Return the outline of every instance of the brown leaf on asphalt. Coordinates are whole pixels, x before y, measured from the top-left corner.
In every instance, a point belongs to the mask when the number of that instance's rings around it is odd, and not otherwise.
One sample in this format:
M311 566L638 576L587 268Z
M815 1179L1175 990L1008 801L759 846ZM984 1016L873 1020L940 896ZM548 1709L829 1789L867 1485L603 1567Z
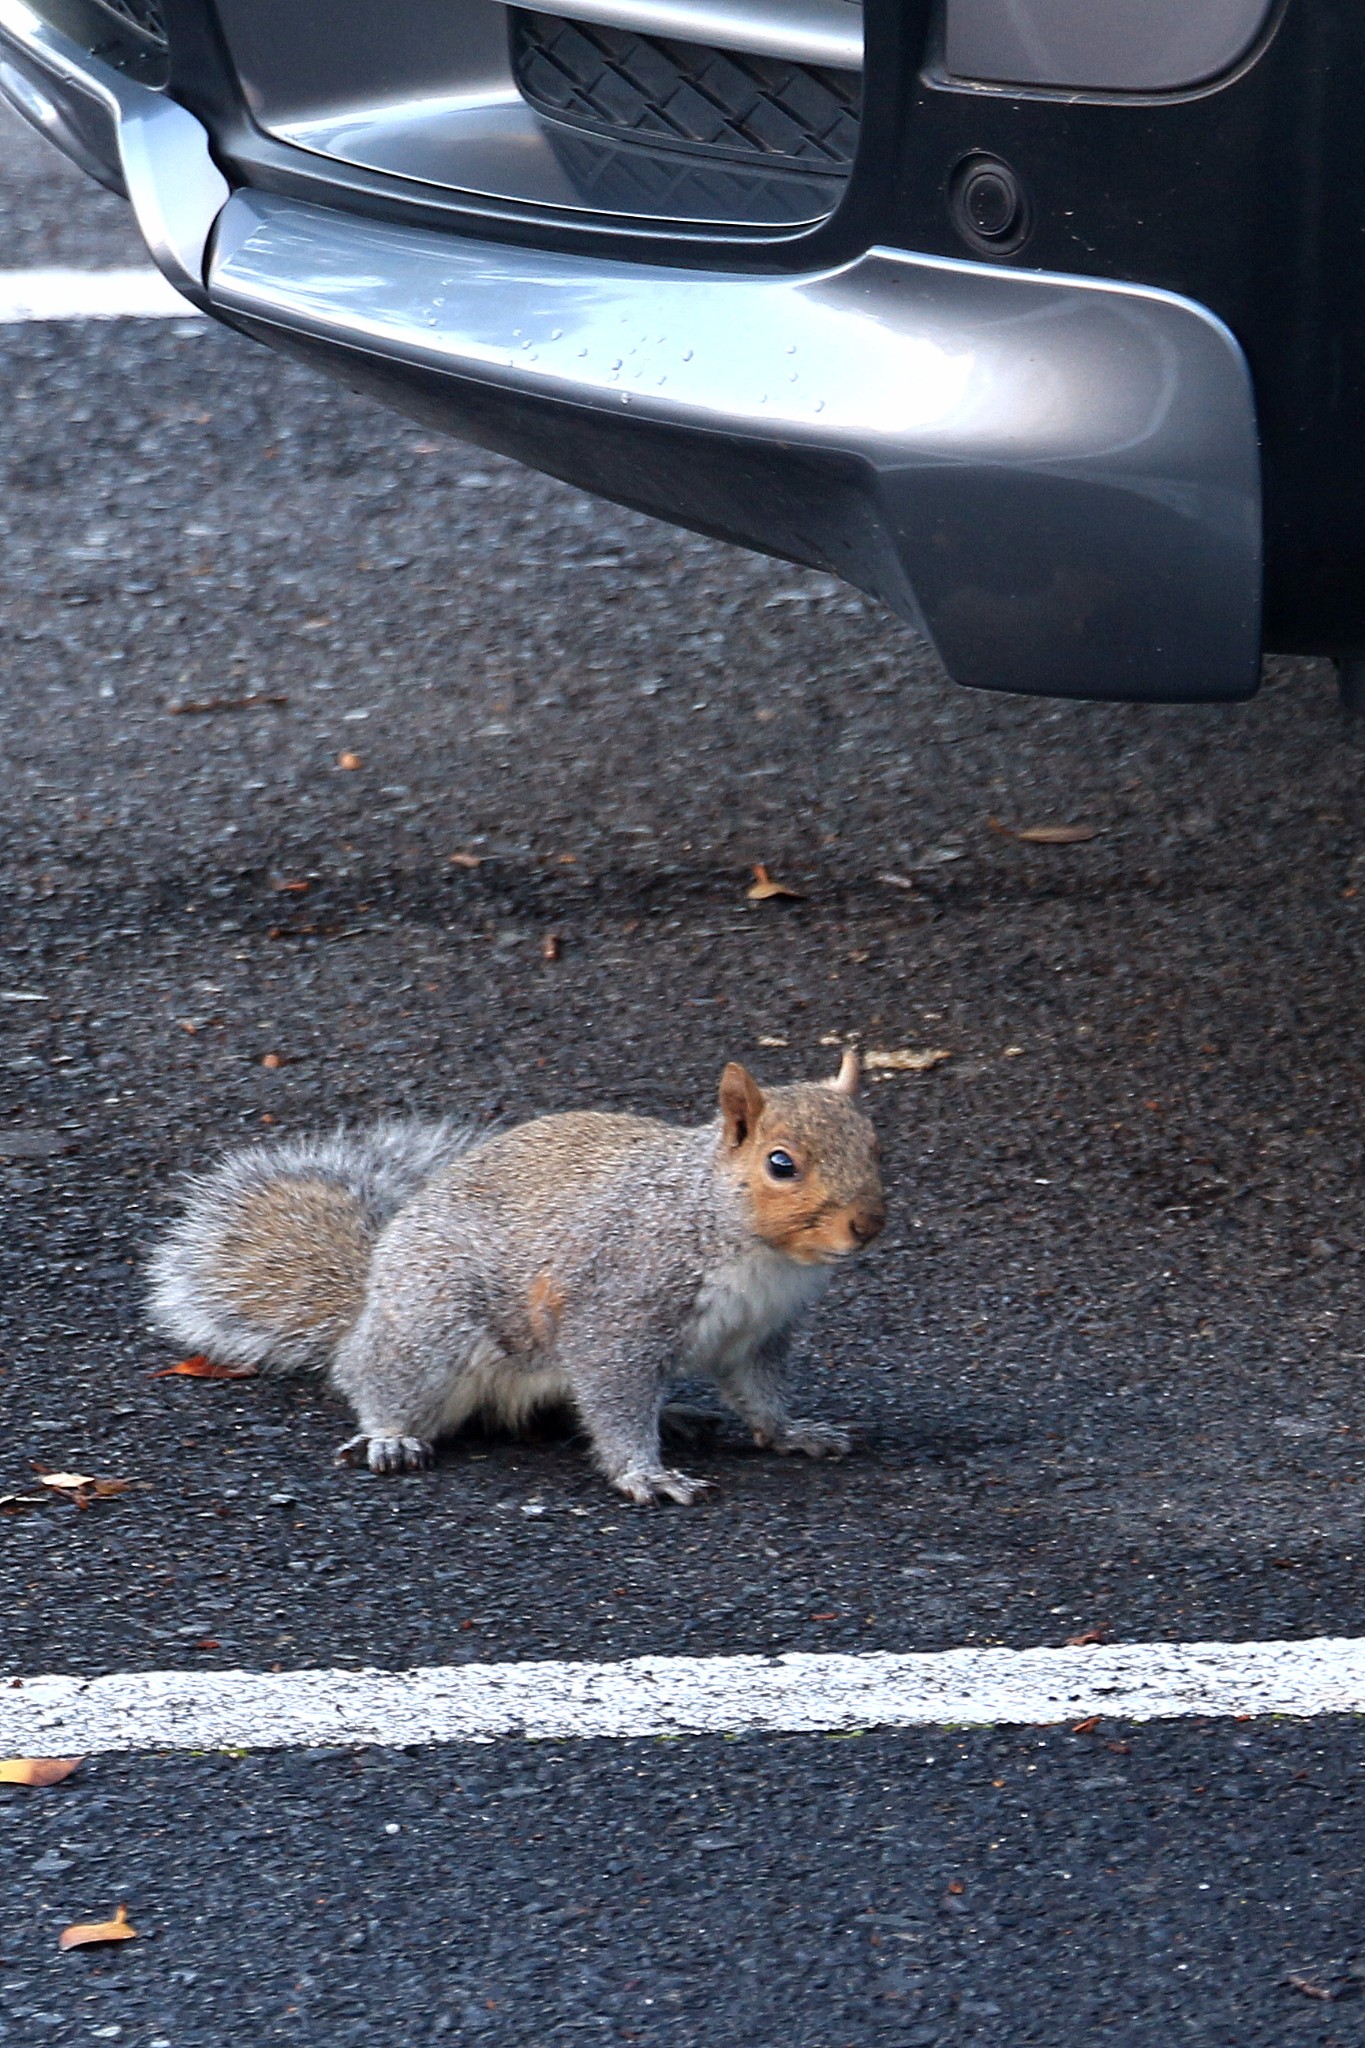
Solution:
M362 757L350 750L341 752L337 758L337 765L340 770L352 771L360 769L362 765Z
M746 899L752 901L762 901L778 898L794 900L806 900L805 892L790 887L774 879L764 864L758 862L753 869L754 880L746 892Z
M542 939L540 949L542 958L549 962L559 961L560 955L560 937L554 930L545 933Z
M1068 1647L1079 1647L1095 1645L1102 1643L1109 1631L1105 1626L1093 1626L1065 1640Z
M1072 1734L1087 1734L1093 1732L1103 1717L1099 1714L1094 1714L1072 1725L1071 1730Z
M272 1052L262 1056L260 1063L266 1070L277 1071L285 1064L282 1056L277 1053Z
M212 1380L238 1380L258 1376L255 1366L229 1366L216 1363L205 1354L194 1354L170 1366L152 1371L148 1376L156 1379L178 1376Z
M59 1937L59 1949L66 1951L81 1946L127 1940L138 1938L138 1931L130 1924L126 1907L120 1903L112 1919L99 1922L77 1923L67 1927Z
M237 697L219 696L197 701L178 701L169 703L166 708L171 715L203 715L221 712L233 712L261 706L287 707L289 700L283 693L250 692Z
M862 1063L865 1071L886 1073L903 1072L919 1073L930 1071L952 1057L950 1050L940 1048L922 1049L900 1048L887 1050L869 1050L862 1055Z
M1043 824L1020 828L1012 827L993 816L988 819L990 829L1004 836L1028 843L1043 845L1066 845L1083 843L1096 839L1100 828L1090 825Z
M449 864L468 869L478 869L483 863L483 857L465 851L456 851L449 856Z
M41 1484L57 1492L60 1497L70 1500L79 1508L85 1509L95 1500L115 1497L126 1491L132 1482L122 1479L109 1479L75 1473L53 1472L36 1461L30 1460Z
M83 1760L79 1757L69 1758L36 1758L0 1759L0 1783L22 1785L37 1788L43 1788L60 1783L74 1772Z
M310 881L306 879L280 879L272 882L271 887L274 893L307 893L311 887Z

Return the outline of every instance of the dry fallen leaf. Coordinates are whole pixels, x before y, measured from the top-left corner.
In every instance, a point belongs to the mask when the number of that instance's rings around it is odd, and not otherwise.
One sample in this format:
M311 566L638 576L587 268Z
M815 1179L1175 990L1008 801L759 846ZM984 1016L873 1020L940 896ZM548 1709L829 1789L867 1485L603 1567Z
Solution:
M458 851L449 855L449 864L468 869L476 869L483 864L483 857L463 851Z
M926 1072L942 1064L952 1057L950 1050L938 1048L920 1050L902 1048L889 1050L873 1050L863 1053L862 1066L870 1072Z
M337 763L338 769L350 771L357 770L362 766L361 756L351 751L344 751L338 755Z
M59 1939L59 1947L63 1952L80 1946L138 1938L138 1932L129 1922L126 1906L119 1904L111 1920L89 1923L77 1923L65 1928Z
M0 1759L0 1782L39 1788L55 1785L67 1778L78 1768L83 1758L40 1758Z
M1083 1719L1072 1725L1071 1730L1072 1734L1087 1734L1093 1732L1100 1722L1102 1715L1094 1714Z
M788 1038L771 1035L758 1035L757 1044L761 1047L771 1049L787 1048L789 1044Z
M912 878L890 871L877 874L876 880L884 885L900 890L911 891L917 886Z
M1337 1994L1330 1988L1316 1984L1299 1974L1290 1972L1285 1979L1286 1984L1311 1999L1322 2002L1335 2002Z
M291 893L298 894L307 893L311 887L310 881L306 879L280 879L272 882L271 887L274 893Z
M560 940L558 934L552 930L543 935L540 949L542 958L550 962L557 961L560 957Z
M229 1366L215 1363L205 1354L194 1354L170 1366L155 1370L148 1375L153 1378L180 1376L213 1380L236 1380L257 1376L257 1369L253 1366Z
M748 901L761 901L777 898L796 900L806 900L805 893L781 883L771 877L765 865L758 863L753 867L754 881L745 893Z
M265 1068L272 1071L279 1070L284 1063L282 1057L277 1053L271 1052L263 1056L260 1063Z
M1091 825L1045 824L1020 828L1012 828L993 816L987 821L991 830L1027 843L1046 845L1067 845L1087 842L1097 838L1099 829Z
M1068 1647L1081 1647L1101 1644L1108 1633L1107 1627L1095 1626L1086 1629L1065 1640Z
M53 1490L82 1509L88 1507L92 1500L116 1497L129 1488L131 1482L123 1479L107 1479L75 1473L53 1473L36 1461L30 1460L41 1484Z

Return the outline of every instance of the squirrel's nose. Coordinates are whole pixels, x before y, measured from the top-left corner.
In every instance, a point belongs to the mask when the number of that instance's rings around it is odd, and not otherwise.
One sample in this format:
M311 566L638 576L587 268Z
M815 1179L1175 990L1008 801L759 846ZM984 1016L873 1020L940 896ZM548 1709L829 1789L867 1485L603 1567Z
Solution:
M848 1219L851 1234L859 1244L866 1244L876 1237L885 1226L885 1213L884 1209L868 1207L852 1211Z

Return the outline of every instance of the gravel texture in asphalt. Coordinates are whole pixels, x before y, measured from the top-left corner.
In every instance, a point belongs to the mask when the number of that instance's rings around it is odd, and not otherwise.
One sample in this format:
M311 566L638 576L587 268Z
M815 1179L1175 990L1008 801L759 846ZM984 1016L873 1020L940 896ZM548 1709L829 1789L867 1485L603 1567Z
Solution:
M1024 2043L1196 2044L1196 2048L1356 2048L1365 2038L1365 1947L1360 1934L1362 1791L1358 1728L1334 1723L1156 1727L720 1741L462 1746L435 1751L307 1751L261 1758L98 1760L51 1792L8 1794L0 1855L8 1903L0 1975L0 2040L111 2039L194 2048L247 2039L269 2043L478 2041L489 2048L586 2038L673 2048L723 2041L737 2048L1002 2048ZM122 1901L139 1940L59 1955L62 1925L106 1914Z
M953 688L907 631L841 585L670 530L419 430L205 322L3 329L0 434L0 1187L0 1492L37 1492L34 1463L133 1482L82 1513L58 1497L0 1516L5 1665L20 1672L1056 1642L1093 1629L1135 1639L1361 1633L1362 1059L1357 1042L1365 888L1362 732L1339 712L1326 664L1274 659L1249 706L1191 711L988 699ZM15 2040L81 2038L69 1987L90 1986L92 2021L144 2043L224 2040L226 1984L265 2038L306 2038L314 2000L338 2001L325 2039L392 2039L392 2017L520 2042L583 2031L670 2042L714 2037L840 2043L1097 2038L1253 2042L1360 2040L1359 2008L1276 1987L1286 1968L1349 1978L1350 1837L1320 1863L1306 1812L1354 1829L1355 1728L1235 1729L1135 1735L1132 1758L1048 1736L1029 1806L1038 1859L994 1878L992 1776L1019 1774L1035 1737L718 1745L481 1755L465 1795L465 1756L101 1762L57 1792L10 1799L11 1841L88 1859L91 1887L19 1876L0 2014ZM607 1493L571 1440L456 1443L429 1474L385 1482L331 1466L349 1418L316 1386L151 1379L171 1358L141 1323L139 1265L187 1170L229 1145L394 1111L508 1119L588 1105L703 1119L728 1057L774 1080L831 1071L845 1042L952 1055L871 1089L893 1207L885 1238L831 1290L798 1361L803 1405L860 1433L846 1465L760 1457L730 1431L688 1462L718 1484L698 1509L635 1512ZM126 215L7 122L0 131L0 265L131 260ZM30 1936L113 1891L151 1914L157 1942L51 1962ZM666 1831L695 1793L723 1847L678 1867ZM562 1794L504 1827L492 1788L542 1782ZM528 1939L524 1909L546 1901L593 1932ZM1056 822L1093 826L1089 841L1039 846L1011 833ZM755 861L804 900L746 901ZM382 1831L425 1812L422 1863ZM1170 1895L1163 1857L1199 1876Z

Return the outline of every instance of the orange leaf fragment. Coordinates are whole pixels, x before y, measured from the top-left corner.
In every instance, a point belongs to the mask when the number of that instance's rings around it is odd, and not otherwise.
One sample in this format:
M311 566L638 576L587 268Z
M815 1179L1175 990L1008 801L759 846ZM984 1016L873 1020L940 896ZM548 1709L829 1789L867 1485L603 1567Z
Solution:
M746 899L752 901L762 901L778 898L794 900L806 900L805 892L790 887L774 879L764 864L758 862L753 869L754 881L746 892Z
M1087 1734L1093 1732L1098 1725L1102 1717L1100 1714L1094 1714L1072 1725L1071 1732L1075 1734Z
M215 1363L205 1354L194 1354L170 1366L153 1371L149 1376L155 1378L178 1376L215 1380L235 1380L258 1376L255 1366L232 1366Z
M284 1063L282 1057L277 1053L271 1052L263 1056L260 1063L266 1070L275 1071L280 1069Z
M1096 839L1100 828L1087 824L1070 825L1048 824L1019 828L1011 827L993 816L988 819L989 828L996 832L1027 843L1045 845L1066 845L1083 843Z
M476 869L483 864L483 857L464 851L456 851L449 856L449 864L468 869Z
M337 758L338 769L350 771L358 770L362 765L361 757L356 753L349 751L343 751Z
M59 1939L59 1947L63 1952L80 1946L139 1938L138 1932L129 1921L126 1906L119 1904L112 1919L100 1922L73 1924L64 1930Z
M0 1782L42 1788L60 1783L77 1769L83 1758L38 1758L0 1759Z
M1103 1626L1093 1626L1066 1639L1067 1647L1080 1647L1101 1644L1109 1631Z
M557 961L560 957L561 942L558 934L553 931L547 931L543 936L540 949L542 958L550 962Z

